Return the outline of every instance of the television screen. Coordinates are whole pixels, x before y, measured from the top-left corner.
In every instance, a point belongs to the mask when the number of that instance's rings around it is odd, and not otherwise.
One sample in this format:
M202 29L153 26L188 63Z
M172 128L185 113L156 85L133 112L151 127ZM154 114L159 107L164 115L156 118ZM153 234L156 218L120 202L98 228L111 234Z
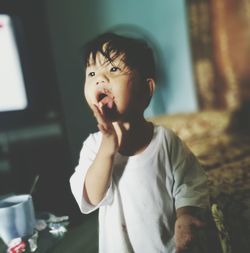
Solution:
M26 108L28 104L27 93L26 95L24 78L18 49L17 41L16 41L12 19L9 15L4 14L0 14L0 112L15 111L22 110Z

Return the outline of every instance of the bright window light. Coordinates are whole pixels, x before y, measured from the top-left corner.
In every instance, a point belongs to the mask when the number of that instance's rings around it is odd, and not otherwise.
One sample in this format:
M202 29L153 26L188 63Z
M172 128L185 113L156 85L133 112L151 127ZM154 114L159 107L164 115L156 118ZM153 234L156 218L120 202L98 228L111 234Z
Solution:
M27 96L26 96L24 80L17 46L16 40L14 35L12 21L10 16L0 14L0 111L24 110L27 106Z

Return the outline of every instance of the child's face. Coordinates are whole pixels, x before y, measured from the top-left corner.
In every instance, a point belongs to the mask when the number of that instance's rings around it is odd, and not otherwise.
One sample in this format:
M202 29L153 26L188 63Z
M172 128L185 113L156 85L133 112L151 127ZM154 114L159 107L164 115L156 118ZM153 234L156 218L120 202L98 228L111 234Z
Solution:
M85 97L90 107L94 105L98 106L100 110L104 112L106 117L113 121L121 120L133 116L138 116L138 113L144 113L140 105L140 77L138 73L130 69L125 64L122 59L123 55L118 56L113 62L108 61L101 53L97 53L95 62L90 56L89 66L86 69L86 74L84 90Z

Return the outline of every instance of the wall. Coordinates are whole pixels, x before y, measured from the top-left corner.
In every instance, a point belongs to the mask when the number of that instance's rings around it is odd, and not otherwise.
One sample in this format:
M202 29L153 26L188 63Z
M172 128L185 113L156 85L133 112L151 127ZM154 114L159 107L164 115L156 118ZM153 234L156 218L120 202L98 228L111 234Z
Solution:
M89 132L94 131L95 122L82 96L82 71L80 55L81 46L92 37L114 26L121 25L135 25L141 28L148 36L153 37L158 45L161 60L160 64L160 68L163 73L157 87L156 93L145 115L150 116L165 113L169 113L195 111L197 108L197 102L195 96L195 89L193 85L192 71L186 23L185 2L181 0L172 1L170 0L147 0L139 1L129 0L125 1L121 0L74 0L70 1L64 0L47 0L46 4L48 19L48 24L50 31L52 49L56 68L57 76L61 94L69 140L72 152L72 159L76 163L83 139L85 139Z

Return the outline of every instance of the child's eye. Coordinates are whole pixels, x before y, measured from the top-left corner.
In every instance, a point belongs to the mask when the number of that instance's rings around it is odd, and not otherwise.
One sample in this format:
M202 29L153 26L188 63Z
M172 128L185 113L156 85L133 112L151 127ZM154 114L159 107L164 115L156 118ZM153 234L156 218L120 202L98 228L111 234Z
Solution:
M88 76L92 77L95 76L95 72L90 72L89 71Z
M112 67L110 70L110 72L116 72L120 70L122 70L118 67Z

